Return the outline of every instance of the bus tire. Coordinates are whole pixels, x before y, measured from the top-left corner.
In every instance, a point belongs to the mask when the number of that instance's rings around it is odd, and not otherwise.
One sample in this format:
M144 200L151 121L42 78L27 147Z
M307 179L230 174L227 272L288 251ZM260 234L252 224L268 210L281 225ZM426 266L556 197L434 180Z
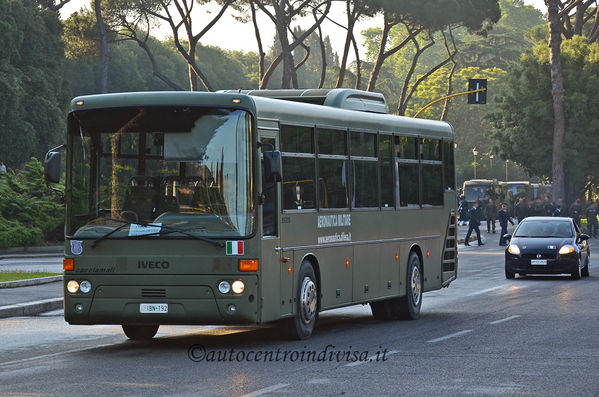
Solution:
M319 300L319 289L318 284L312 264L306 260L301 264L298 276L298 285L296 299L296 315L288 320L289 337L293 339L303 340L310 337L314 329L318 319Z
M406 296L399 298L396 307L397 318L403 320L416 320L419 316L422 303L423 283L422 267L418 255L413 251L408 259L407 276Z
M134 340L148 340L153 338L156 334L159 328L159 325L127 325L123 324L122 327L123 331L128 338Z

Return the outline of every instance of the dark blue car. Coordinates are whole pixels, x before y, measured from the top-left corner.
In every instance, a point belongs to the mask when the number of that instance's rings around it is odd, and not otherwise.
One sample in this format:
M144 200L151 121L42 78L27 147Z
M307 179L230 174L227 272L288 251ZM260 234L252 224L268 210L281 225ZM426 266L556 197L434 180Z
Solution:
M588 242L589 236L581 232L580 228L575 224L571 218L561 217L527 217L518 225L513 234L504 236L509 242L505 252L505 274L507 279L514 279L516 272L522 276L529 274L559 274L566 273L571 275L573 279L589 276L589 260L590 252Z

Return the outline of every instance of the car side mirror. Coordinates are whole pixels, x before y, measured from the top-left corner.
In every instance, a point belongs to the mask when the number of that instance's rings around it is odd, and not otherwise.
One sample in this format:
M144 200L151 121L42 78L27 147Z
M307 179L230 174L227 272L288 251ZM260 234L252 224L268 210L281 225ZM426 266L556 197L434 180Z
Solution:
M278 182L282 181L282 163L281 152L277 150L273 150L271 151L266 151L263 153L264 159L264 173L266 182Z
M45 180L47 184L60 183L61 167L61 156L59 152L54 151L50 151L46 153L43 163Z
M582 233L579 235L579 239L582 241L585 241L589 239L591 237L588 234Z
M510 241L512 237L512 235L510 234L506 234L502 237L507 241Z

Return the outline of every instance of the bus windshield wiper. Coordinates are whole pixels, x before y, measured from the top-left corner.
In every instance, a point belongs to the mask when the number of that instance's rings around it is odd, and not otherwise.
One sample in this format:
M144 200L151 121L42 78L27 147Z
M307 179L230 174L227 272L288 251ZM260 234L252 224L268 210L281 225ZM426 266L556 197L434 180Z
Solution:
M187 236L198 240L207 242L212 244L217 247L221 248L225 247L225 244L219 241L214 240L206 237L194 235L187 230L175 227L162 225L160 231L145 234L141 234L134 237L141 237L155 235L161 235L175 233L180 233Z
M224 243L205 237L195 235L187 231L187 230L174 227L161 225L161 230L156 232L142 234L135 236L127 236L132 238L175 233L180 233L192 238L210 243L220 248L225 247ZM153 225L145 222L131 222L113 218L108 218L106 219L123 223L123 224L93 241L91 245L92 248L96 247L100 242L121 230L127 226L134 224L137 224L145 227Z
M123 224L110 231L96 239L92 242L91 247L93 248L97 246L100 242L117 232L121 230L127 226L129 226L134 223L132 222L122 220L114 218L106 218L106 220L109 220L118 222L122 222ZM134 224L139 224L145 227L148 225L144 222L134 222L136 223Z

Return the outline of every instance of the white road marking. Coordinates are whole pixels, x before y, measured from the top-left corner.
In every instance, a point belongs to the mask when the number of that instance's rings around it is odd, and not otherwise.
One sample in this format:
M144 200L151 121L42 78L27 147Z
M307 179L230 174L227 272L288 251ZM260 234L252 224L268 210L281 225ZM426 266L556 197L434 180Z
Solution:
M478 291L465 295L468 296L473 296L483 294L496 290L503 288L505 287L503 286L499 286L495 287L489 288L482 290Z
M283 388L289 386L289 384L285 384L281 383L282 384L278 384L258 390L255 391L241 396L239 397L255 397L263 395Z
M24 359L15 360L11 361L3 362L0 363L0 367L9 366L11 365L25 363L38 360L60 356L72 353L77 353L100 348L105 347L112 346L116 345L113 343L108 344L103 344L79 349L75 349L54 353L37 356Z
M474 330L464 330L452 334L437 338L427 341L429 343L434 343L443 341L449 339L454 338L471 332Z
M376 354L371 356L366 359L366 361L358 361L343 365L346 367L352 367L356 366L370 362L376 361L378 356L379 362L381 362L383 357L381 352L380 351L378 355ZM398 353L401 351L390 350L392 351L388 351L385 355L385 358Z
M515 319L522 316L519 315L515 315L502 319L491 322L489 323L493 325L498 324Z

